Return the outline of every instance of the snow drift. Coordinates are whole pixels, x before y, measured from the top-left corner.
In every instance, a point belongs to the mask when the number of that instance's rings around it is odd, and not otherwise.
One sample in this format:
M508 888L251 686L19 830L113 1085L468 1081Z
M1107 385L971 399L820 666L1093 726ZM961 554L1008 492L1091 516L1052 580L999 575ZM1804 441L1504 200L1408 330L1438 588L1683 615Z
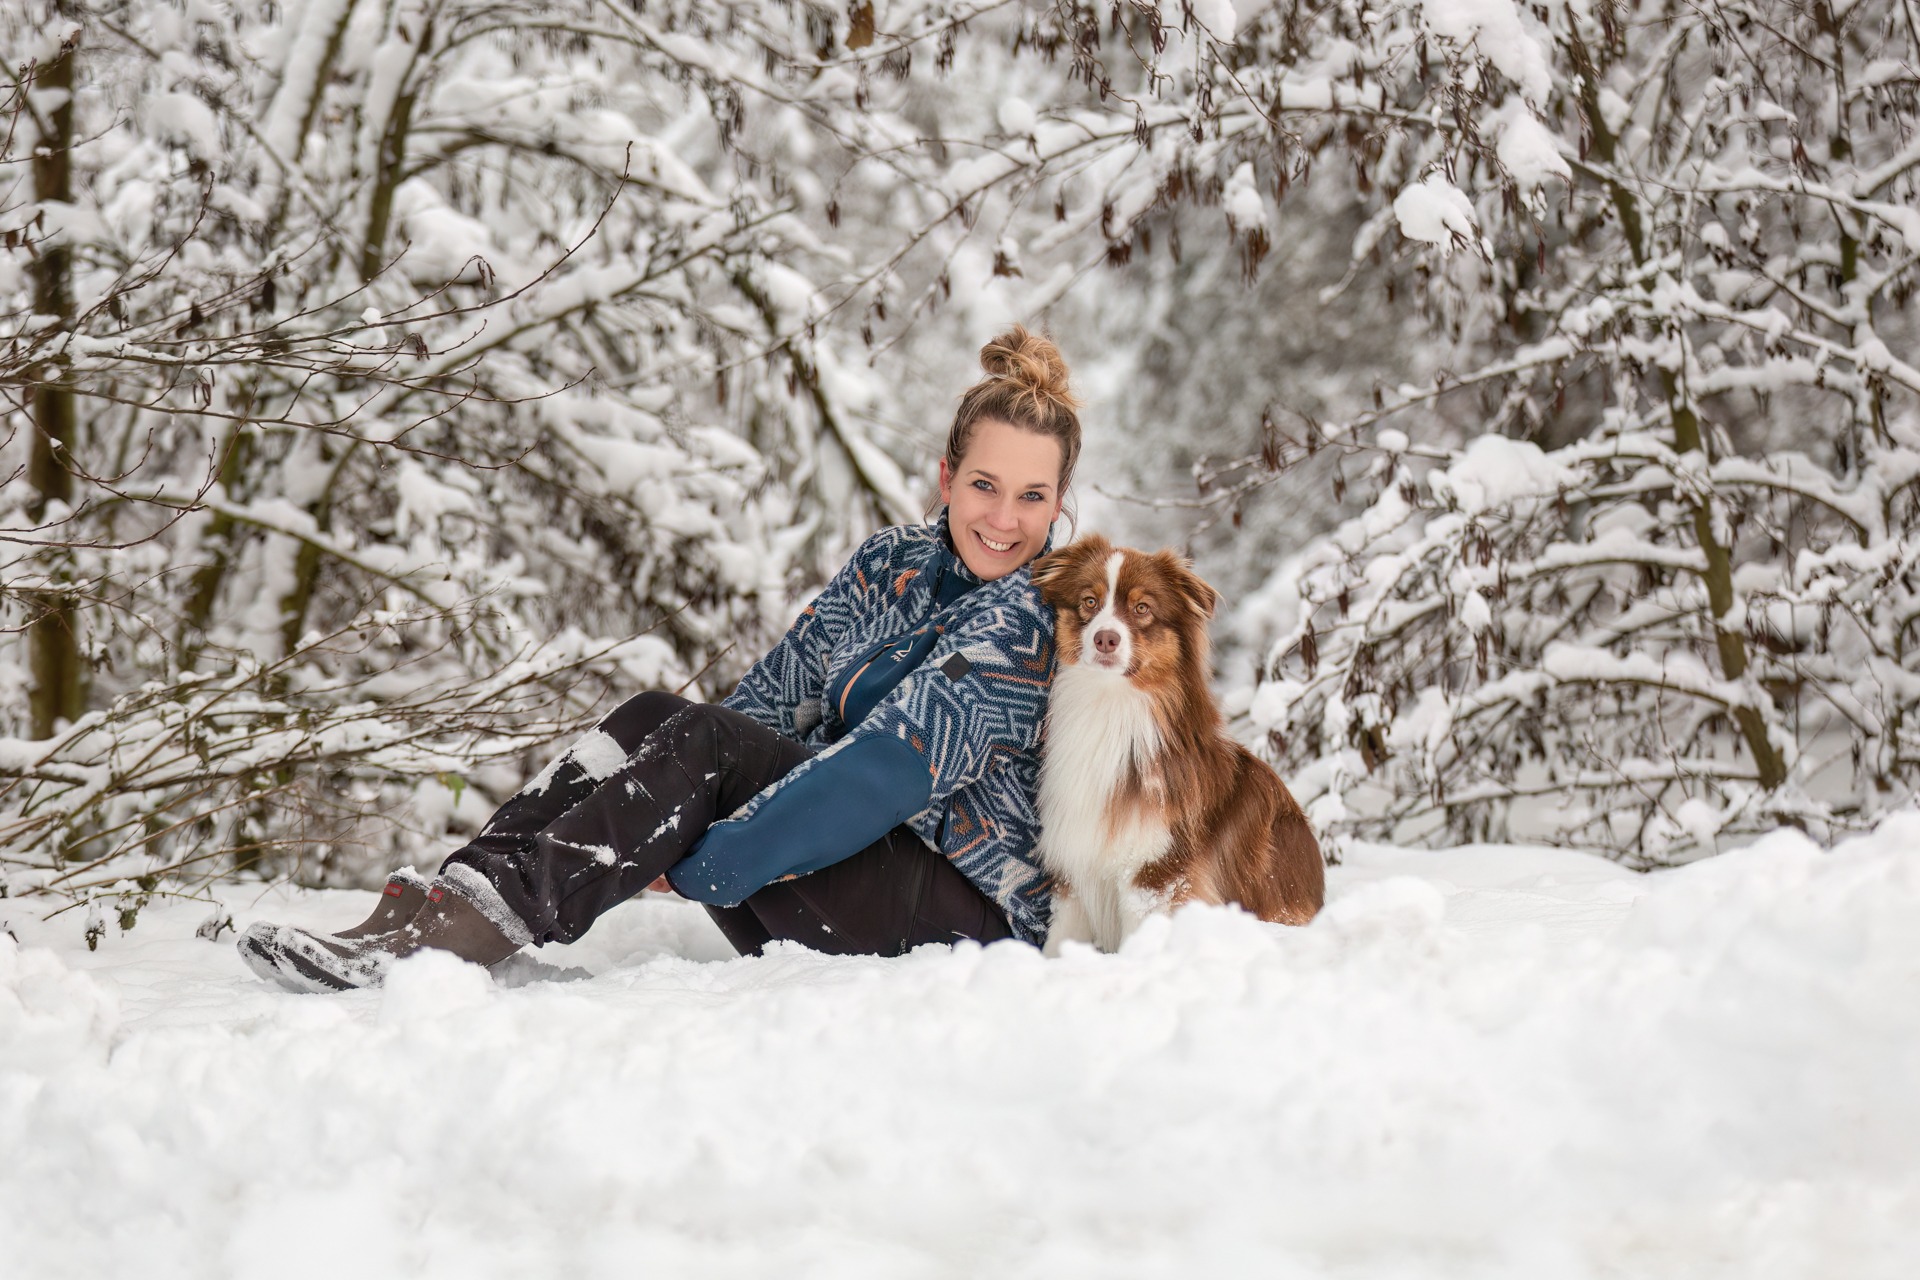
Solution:
M1083 1276L1895 1276L1920 1256L1920 858L1920 817L1905 815L1829 854L1789 831L1694 867L1642 877L1576 853L1485 846L1432 854L1364 847L1333 872L1328 910L1297 931L1202 907L1151 924L1116 957L1078 950L1052 963L1020 944L924 948L900 960L828 958L787 945L760 959L733 959L697 910L653 898L621 908L580 944L515 961L501 983L439 955L402 963L387 990L330 998L281 995L249 977L229 947L192 936L203 909L151 910L88 954L70 915L44 924L24 901L0 902L17 942L0 933L0 1228L9 1274L37 1276ZM367 895L336 893L231 904L241 926L257 916L339 925L364 907Z

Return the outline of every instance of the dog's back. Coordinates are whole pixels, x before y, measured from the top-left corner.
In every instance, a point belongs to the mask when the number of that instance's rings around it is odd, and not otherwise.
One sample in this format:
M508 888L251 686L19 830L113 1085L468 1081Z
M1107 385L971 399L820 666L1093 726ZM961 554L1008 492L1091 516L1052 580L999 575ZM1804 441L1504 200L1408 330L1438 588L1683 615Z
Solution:
M1226 734L1209 686L1207 625L1219 596L1176 556L1114 548L1096 535L1036 562L1033 579L1056 610L1061 672L1074 691L1051 706L1041 782L1042 858L1065 884L1061 903L1071 932L1083 927L1103 946L1113 947L1145 911L1193 901L1237 903L1266 920L1299 925L1313 918L1324 899L1324 863L1304 813L1273 770ZM1111 731L1098 730L1090 715L1108 719L1119 705L1135 706L1155 727L1139 737L1125 769L1088 770L1090 753L1110 751Z
M1236 902L1264 920L1301 925L1311 920L1324 901L1324 861L1304 812L1272 769L1240 744L1222 736L1214 772L1221 784L1212 804L1194 806L1188 829L1177 836L1169 859L1187 862L1184 873L1195 899L1217 903Z

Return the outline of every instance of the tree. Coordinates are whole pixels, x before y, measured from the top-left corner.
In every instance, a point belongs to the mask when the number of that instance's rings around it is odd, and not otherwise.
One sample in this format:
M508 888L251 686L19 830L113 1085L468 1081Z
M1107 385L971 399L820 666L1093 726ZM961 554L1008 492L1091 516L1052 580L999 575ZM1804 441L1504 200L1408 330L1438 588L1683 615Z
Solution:
M1327 422L1277 420L1221 500L1244 504L1305 453L1335 448L1377 492L1368 509L1283 571L1299 585L1296 621L1276 646L1253 711L1284 765L1308 778L1329 824L1363 833L1480 835L1522 829L1651 861L1694 855L1726 835L1792 820L1819 827L1862 821L1911 794L1912 454L1920 373L1897 352L1914 349L1916 40L1909 6L1861 5L1277 5L1194 54L1195 75L1155 81L1194 121L1178 153L1213 176L1253 260L1267 204L1331 148L1378 203L1354 255L1398 257L1406 294L1466 360ZM1466 400L1489 437L1456 448L1435 415ZM1127 46L1152 68L1151 42ZM1231 27L1233 13L1192 16Z

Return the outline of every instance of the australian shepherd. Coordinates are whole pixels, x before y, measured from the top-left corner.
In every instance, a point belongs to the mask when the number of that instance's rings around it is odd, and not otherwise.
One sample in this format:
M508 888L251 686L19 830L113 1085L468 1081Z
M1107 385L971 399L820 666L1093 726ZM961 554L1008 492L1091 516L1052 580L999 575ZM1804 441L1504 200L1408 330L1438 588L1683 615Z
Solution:
M1033 580L1057 614L1058 665L1049 697L1038 799L1042 829L1038 850L1057 887L1047 952L1054 955L1064 940L1090 941L1104 951L1114 951L1148 914L1188 902L1237 903L1266 921L1303 925L1315 915L1324 899L1324 861L1303 811L1273 770L1227 734L1210 689L1208 625L1220 597L1181 557L1115 547L1096 534L1034 562Z

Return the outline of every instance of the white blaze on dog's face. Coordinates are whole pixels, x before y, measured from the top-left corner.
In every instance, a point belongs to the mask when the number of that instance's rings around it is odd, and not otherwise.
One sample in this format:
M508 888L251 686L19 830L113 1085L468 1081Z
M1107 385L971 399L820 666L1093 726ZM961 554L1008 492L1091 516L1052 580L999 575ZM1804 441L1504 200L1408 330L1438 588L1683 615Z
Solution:
M1115 550L1106 556L1104 592L1085 594L1079 603L1079 611L1084 621L1078 660L1083 665L1124 673L1130 670L1133 657L1132 635L1120 589L1120 575L1127 558L1125 551ZM1151 607L1143 603L1141 609Z

